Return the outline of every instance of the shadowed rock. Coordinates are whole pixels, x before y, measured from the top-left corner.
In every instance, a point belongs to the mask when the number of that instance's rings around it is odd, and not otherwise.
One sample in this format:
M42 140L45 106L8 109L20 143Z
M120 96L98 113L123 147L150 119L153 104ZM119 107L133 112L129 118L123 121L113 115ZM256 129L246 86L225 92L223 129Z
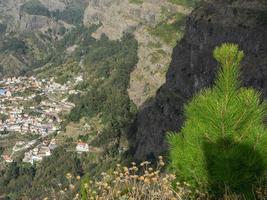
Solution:
M141 160L154 157L167 151L168 147L165 138L166 131L179 131L184 121L183 111L184 105L197 92L201 89L210 86L214 81L217 65L215 61L212 57L212 52L215 47L225 42L237 43L246 55L242 65L242 78L244 86L251 86L262 92L264 97L267 98L267 16L267 10L260 0L253 1L248 0L244 1L230 1L234 3L228 3L225 1L216 1L216 3L206 3L195 9L188 18L185 35L181 42L174 48L171 63L167 75L165 84L158 90L155 98L144 104L137 116L131 132L129 138L131 149L135 159Z

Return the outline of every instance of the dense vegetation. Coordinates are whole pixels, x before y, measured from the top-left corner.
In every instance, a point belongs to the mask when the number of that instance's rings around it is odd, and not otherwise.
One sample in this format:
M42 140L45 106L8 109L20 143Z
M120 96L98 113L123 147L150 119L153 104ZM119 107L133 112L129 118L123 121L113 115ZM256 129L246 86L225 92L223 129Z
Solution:
M186 107L186 121L179 135L175 134L171 134L168 139L171 147L170 154L171 161L170 166L179 176L180 179L186 181L199 188L204 188L209 191L217 197L221 197L228 192L242 195L248 199L254 199L253 187L255 188L260 181L265 175L267 167L266 157L267 135L266 127L264 125L264 119L266 116L266 103L261 101L261 95L253 89L240 87L239 76L239 65L243 57L243 52L239 51L237 45L226 44L214 50L214 56L220 65L220 70L214 87L204 90L194 98Z
M0 49L0 52L4 52L6 51L13 52L17 53L24 54L26 53L28 48L26 44L23 40L13 37L11 38L5 38L7 39L3 41L2 46Z
M143 0L129 0L130 3L141 4L143 3Z
M267 23L267 1L265 1L263 0L263 8L259 13L257 17L257 23L261 25L266 25Z
M79 75L82 75L84 80L75 87L80 93L76 95L72 95L70 99L76 106L71 112L68 118L69 121L78 122L85 117L89 122L92 117L99 117L102 124L106 127L103 134L94 141L94 144L104 146L104 142L109 142L126 132L127 127L135 113L135 107L129 98L127 91L130 75L138 60L137 53L137 43L133 36L128 34L124 35L120 41L111 41L104 35L97 41L90 34L98 27L93 27L89 29L82 27L78 27L69 32L64 37L56 46L59 52L65 52L68 47L76 45L75 51L66 57L64 54L57 54L50 60L53 64L46 68L42 71L37 73L42 77L47 77L54 76L58 82L63 83L73 79Z
M81 0L77 0L73 1L70 1L66 8L62 11L57 10L50 13L52 17L53 17L57 20L62 20L67 22L71 24L82 24L83 17L84 15L84 11L86 7L86 5L85 1Z
M203 0L168 0L172 3L181 5L192 6L192 7L198 5L196 4L200 2Z
M58 39L53 39L54 36L46 35L40 32L33 33L22 33L16 34L18 33L6 34L0 34L0 55L2 59L1 62L1 74L11 76L22 74L31 70L42 66L51 60L51 55L55 55L54 54L55 49L54 45L56 42L54 41ZM56 33L55 36L59 36Z
M37 15L46 16L50 16L50 12L49 12L48 8L45 7L40 1L36 0L33 0L29 1L21 6L21 10L31 15Z
M7 26L4 24L0 23L0 34L1 34L5 33Z
M48 197L56 194L60 189L64 188L70 184L66 177L67 172L73 175L78 176L83 174L83 169L80 158L78 157L76 153L66 152L64 149L60 148L56 149L52 156L45 159L44 160L41 165L33 165L27 164L20 162L15 162L10 165L7 169L1 172L0 177L0 194L6 194L6 199L22 199L23 197L27 199L36 199Z
M40 2L41 1L36 0L32 0L27 2L21 6L21 10L31 15L39 15L44 16L51 17L57 20L62 20L72 24L81 24L82 22L85 7L86 7L85 3L81 0L77 1L70 1L65 9L61 11L59 10L51 11Z
M174 16L168 16L168 11L164 9L162 9L161 14L162 16L165 20L157 25L157 26L151 29L150 28L150 33L155 36L160 38L161 40L170 45L175 46L176 42L180 40L182 38L184 30L185 24L186 16L180 13L178 13ZM172 23L169 23L169 21L172 21Z
M106 37L102 37L100 41L96 41L92 46L84 58L84 65L86 76L91 77L89 80L78 85L78 89L85 90L87 91L85 95L72 96L72 101L77 105L72 111L70 115L70 120L76 121L84 117L93 117L101 113L103 123L107 125L107 137L111 139L112 135L116 137L122 132L125 131L126 124L130 123L134 107L128 96L127 90L130 74L137 61L137 44L132 35L125 35L120 42L116 41L109 41Z

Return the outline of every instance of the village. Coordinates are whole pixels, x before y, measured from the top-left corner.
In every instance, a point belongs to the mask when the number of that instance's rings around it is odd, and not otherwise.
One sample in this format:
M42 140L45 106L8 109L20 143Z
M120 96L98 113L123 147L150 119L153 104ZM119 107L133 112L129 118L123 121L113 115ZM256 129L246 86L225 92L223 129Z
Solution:
M62 85L55 82L53 78L49 80L38 80L34 76L29 77L18 77L6 78L0 81L0 141L11 136L16 138L14 144L10 143L9 147L7 143L2 156L3 162L10 163L14 161L14 155L18 152L24 152L23 162L30 163L41 161L43 158L51 155L53 150L57 147L57 142L53 135L60 132L62 119L61 118L62 113L68 113L75 105L67 101L67 96L76 92L67 84ZM78 142L76 148L77 152L88 152L88 144Z

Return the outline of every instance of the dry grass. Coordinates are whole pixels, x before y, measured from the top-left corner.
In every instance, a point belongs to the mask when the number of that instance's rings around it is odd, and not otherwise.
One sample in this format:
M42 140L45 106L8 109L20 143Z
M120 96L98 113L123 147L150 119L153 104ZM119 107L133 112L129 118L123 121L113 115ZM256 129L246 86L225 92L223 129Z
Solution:
M118 200L122 199L133 200L179 200L186 199L192 193L187 184L177 183L174 187L173 184L176 178L174 174L162 174L161 171L165 164L161 156L155 169L150 166L150 162L146 161L137 166L134 162L131 167L123 167L118 164L116 168L113 172L107 173L102 173L102 178L98 181L91 181L85 184L84 186L87 192L87 196L88 200Z
M79 200L79 199L86 200L207 200L211 199L222 200L245 200L244 197L233 194L226 190L224 196L220 198L210 196L207 192L201 192L192 188L187 182L178 182L175 175L161 172L165 164L162 157L160 156L156 167L151 167L151 163L147 161L143 162L139 165L133 162L130 167L124 167L119 164L118 163L115 170L107 172L103 172L98 180L92 180L85 183L82 185L84 191L83 196L77 193L74 199ZM65 175L69 182L69 188L65 188L60 191L62 197L69 197L68 193L76 193L78 188L75 189L74 181L79 181L81 177L74 177L69 173ZM262 200L267 200L267 189L266 185L256 189L255 199ZM70 198L62 198L66 200Z

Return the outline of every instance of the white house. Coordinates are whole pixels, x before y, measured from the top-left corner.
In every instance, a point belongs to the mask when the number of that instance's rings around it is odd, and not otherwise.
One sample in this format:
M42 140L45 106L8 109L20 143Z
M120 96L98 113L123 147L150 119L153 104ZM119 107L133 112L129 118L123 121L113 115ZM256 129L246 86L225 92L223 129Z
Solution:
M50 147L42 146L39 151L38 155L41 157L44 157L52 155L51 154L51 152L49 148Z
M57 146L56 140L54 139L52 139L49 145L50 150L54 150Z
M32 151L28 151L30 152L25 152L25 154L23 155L25 155L23 159L23 162L34 164L33 163Z
M79 152L89 152L89 147L87 143L82 142L78 142L76 147L76 151Z

